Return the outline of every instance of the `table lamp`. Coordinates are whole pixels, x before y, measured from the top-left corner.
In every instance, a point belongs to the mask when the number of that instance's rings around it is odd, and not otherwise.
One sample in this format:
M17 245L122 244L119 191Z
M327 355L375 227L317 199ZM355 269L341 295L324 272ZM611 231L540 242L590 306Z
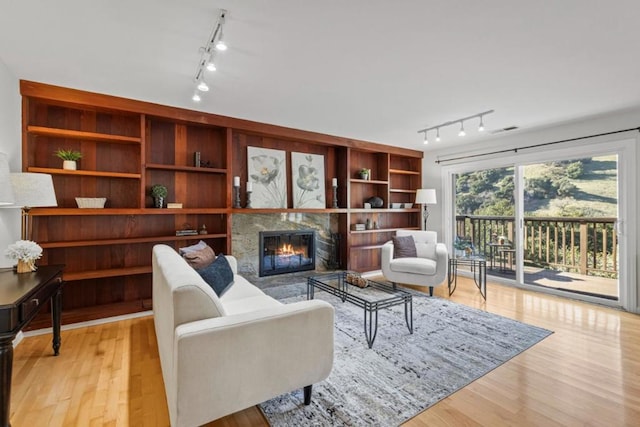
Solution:
M31 240L31 228L29 212L32 207L53 207L57 206L57 201L53 184L52 176L48 174L36 173L10 173L11 184L15 198L15 207L22 207L21 230L21 240Z
M427 220L429 215L428 208L428 204L437 204L436 193L436 189L417 189L416 195L415 204L422 204L423 220L422 229L426 231Z

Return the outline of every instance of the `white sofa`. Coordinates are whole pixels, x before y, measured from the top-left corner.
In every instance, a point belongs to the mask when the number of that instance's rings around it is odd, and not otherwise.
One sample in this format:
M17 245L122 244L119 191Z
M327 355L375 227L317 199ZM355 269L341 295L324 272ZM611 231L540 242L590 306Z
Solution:
M382 272L386 279L394 283L401 283L429 287L430 295L433 295L433 288L444 283L447 274L448 254L446 246L442 243L437 243L437 232L431 231L398 230L395 236L412 236L416 247L417 257L401 258L394 258L394 246L392 240L383 245L381 252L381 266Z
M309 300L285 305L268 296L237 273L237 263L234 257L226 256L234 273L234 284L219 298L195 270L189 266L172 247L157 244L153 249L153 303L154 321L171 425L175 427L184 426L198 426L299 388L304 388L305 404L310 403L311 385L325 379L332 369L334 346L334 308L329 304L319 300Z

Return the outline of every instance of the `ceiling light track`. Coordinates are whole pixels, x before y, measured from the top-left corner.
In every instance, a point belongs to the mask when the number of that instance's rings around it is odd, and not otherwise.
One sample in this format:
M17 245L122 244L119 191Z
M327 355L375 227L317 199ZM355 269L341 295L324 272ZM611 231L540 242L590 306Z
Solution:
M209 87L205 79L205 71L215 72L217 68L214 61L217 52L227 50L227 46L223 38L223 29L228 12L222 8L205 46L200 48L201 57L200 57L194 79L196 86L192 99L194 102L200 102L202 93L209 91Z
M440 141L440 128L450 126L456 124L460 124L460 129L458 135L461 137L465 136L466 134L464 126L464 122L477 118L480 118L479 122L478 131L482 132L485 130L483 117L494 112L494 110L488 110L486 111L458 119L445 122L438 125L418 130L417 133L424 133L424 143L427 144L428 142L428 135L427 135L429 131L436 130L436 141Z

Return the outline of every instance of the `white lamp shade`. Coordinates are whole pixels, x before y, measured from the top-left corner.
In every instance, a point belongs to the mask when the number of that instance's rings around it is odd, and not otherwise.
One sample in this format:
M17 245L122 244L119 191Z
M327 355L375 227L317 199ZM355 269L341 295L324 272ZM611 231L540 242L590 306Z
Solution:
M10 175L13 192L15 196L15 207L53 207L57 206L57 202L53 183L52 176L48 174L34 173L11 173Z
M415 204L437 204L436 193L436 189L417 189L416 195Z
M7 206L15 204L15 199L12 187L10 184L10 172L9 168L7 155L4 153L0 153L0 206Z

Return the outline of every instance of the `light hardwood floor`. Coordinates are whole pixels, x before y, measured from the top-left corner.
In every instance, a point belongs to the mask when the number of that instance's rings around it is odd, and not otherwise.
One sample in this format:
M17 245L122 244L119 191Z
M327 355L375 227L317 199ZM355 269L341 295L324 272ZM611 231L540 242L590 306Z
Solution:
M555 331L553 335L405 423L407 427L438 426L500 426L505 425L530 426L640 426L640 316L598 306L489 283L487 303L482 300L471 281L459 278L458 287L451 300ZM52 357L50 334L25 338L15 351L14 362L11 421L13 426L168 426L168 417L152 319L145 317L85 328L63 331L61 356ZM219 427L268 425L256 407L228 416L209 425ZM447 298L445 287L436 288L436 295Z

